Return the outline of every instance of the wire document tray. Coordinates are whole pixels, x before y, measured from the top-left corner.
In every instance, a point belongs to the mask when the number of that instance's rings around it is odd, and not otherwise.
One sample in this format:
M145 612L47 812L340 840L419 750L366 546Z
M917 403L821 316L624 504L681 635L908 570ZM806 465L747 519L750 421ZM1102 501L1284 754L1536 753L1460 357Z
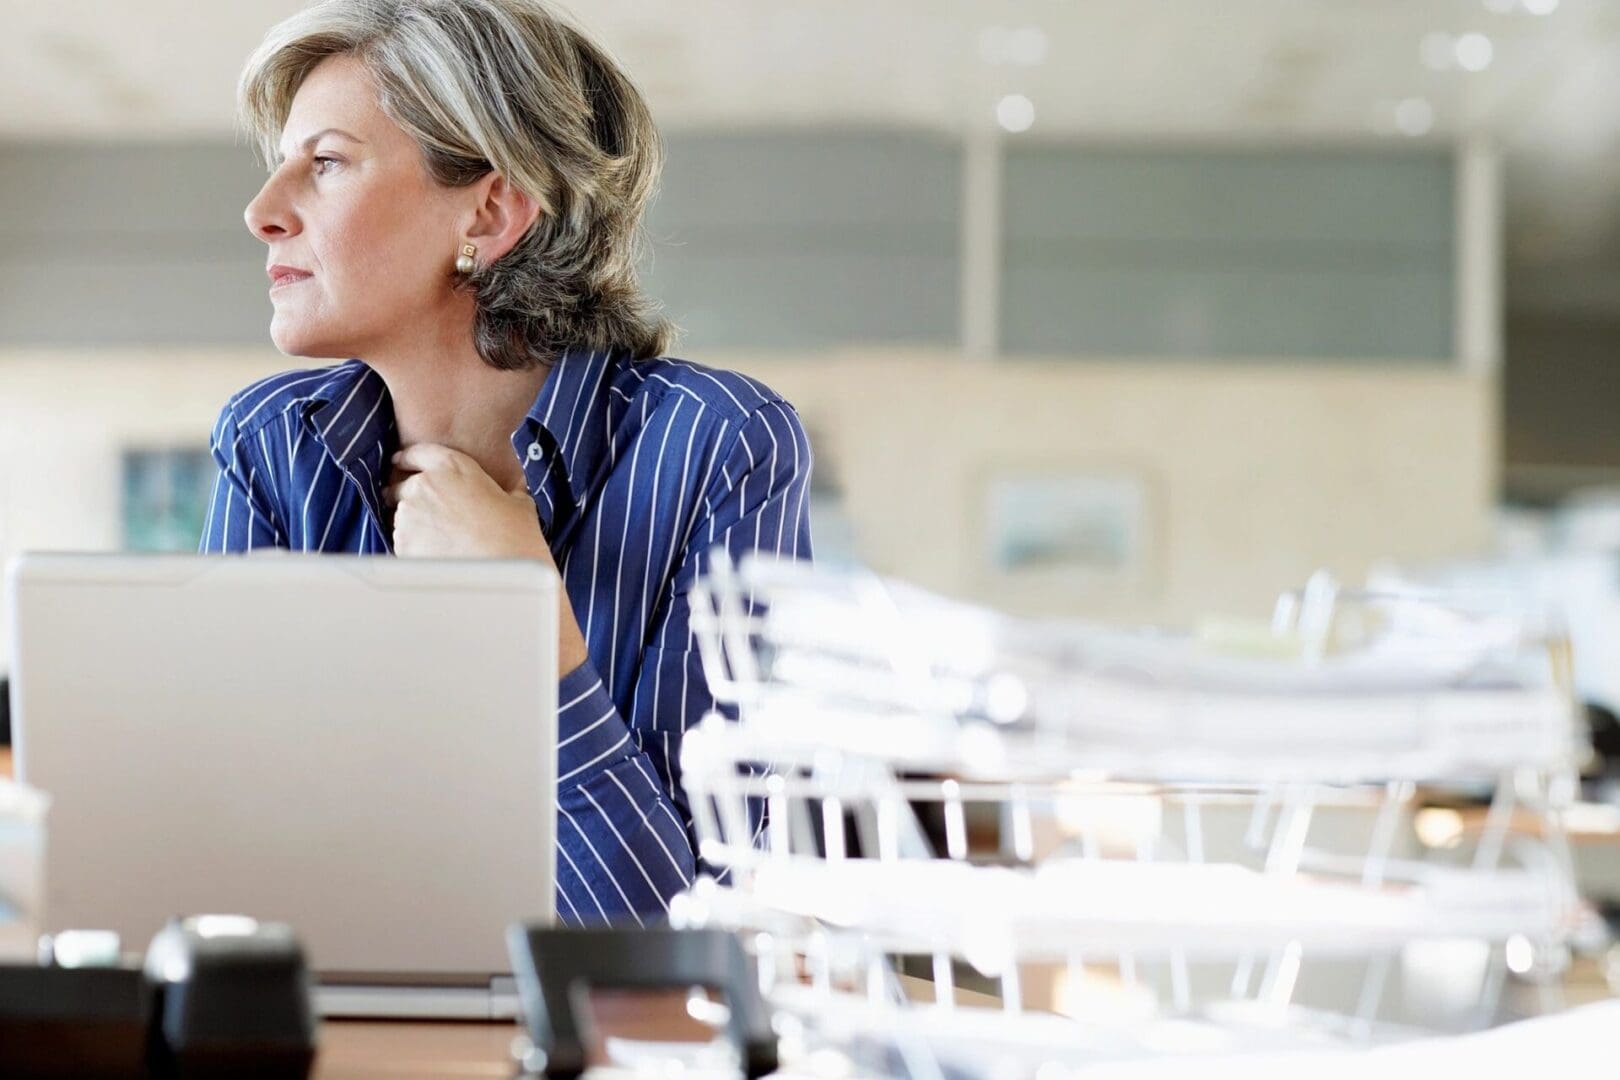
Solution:
M943 1070L993 1046L1010 1072L1157 1055L1172 1047L1247 1051L1355 1044L1486 1026L1503 1017L1508 974L1531 979L1548 1009L1572 939L1586 924L1561 823L1583 751L1554 622L1477 608L1432 595L1347 593L1320 579L1283 599L1265 640L1234 653L1187 635L1005 617L862 573L758 559L735 567L719 561L694 588L692 626L719 709L685 737L681 765L702 859L713 870L672 911L676 922L750 931L772 1001L829 1041L861 1044L899 1072ZM1465 1005L1436 1013L1403 977L1415 951L1463 941L1480 957ZM1471 842L1434 850L1413 838L1413 811L1425 802L1489 795Z

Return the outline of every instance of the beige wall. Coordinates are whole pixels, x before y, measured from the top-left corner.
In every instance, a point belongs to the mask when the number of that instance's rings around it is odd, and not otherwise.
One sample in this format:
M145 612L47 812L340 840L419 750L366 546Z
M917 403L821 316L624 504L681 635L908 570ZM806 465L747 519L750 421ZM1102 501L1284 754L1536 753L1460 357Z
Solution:
M800 406L844 490L863 552L877 568L935 589L1024 611L1183 622L1206 612L1263 614L1276 592L1324 565L1353 580L1378 558L1419 559L1476 551L1487 538L1497 459L1494 383L1451 372L1355 367L1128 362L972 363L954 355L863 352L807 357L703 356L707 363L743 369L774 385ZM0 558L25 549L114 549L119 543L119 454L125 447L201 444L225 398L242 384L290 364L271 350L0 352ZM1147 541L1140 576L1125 585L998 578L987 560L981 510L987 485L998 475L1028 469L1140 476L1148 495Z
M1495 382L1455 372L1357 365L1213 364L1202 362L1067 362L974 364L949 355L874 356L867 352L812 359L707 358L757 374L796 402L835 460L867 558L876 568L929 587L1027 612L1186 622L1207 613L1265 614L1279 590L1298 585L1319 566L1355 582L1378 559L1423 559L1481 550L1487 542L1496 487ZM990 571L983 526L985 489L995 475L1029 469L1140 475L1149 495L1148 547L1141 577L1125 588L1049 579L1007 580Z
M166 350L149 352L122 349L92 352L0 352L0 560L24 550L114 550L120 543L121 453L125 448L205 445L219 409L230 394L252 380L289 364L273 350ZM9 655L9 629L0 618L0 659Z

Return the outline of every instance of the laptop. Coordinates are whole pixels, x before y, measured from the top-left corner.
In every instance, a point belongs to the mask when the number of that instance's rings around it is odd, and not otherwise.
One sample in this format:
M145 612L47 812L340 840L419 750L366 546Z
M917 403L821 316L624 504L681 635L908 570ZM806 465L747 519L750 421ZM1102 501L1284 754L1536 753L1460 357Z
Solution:
M317 1006L327 1015L504 1018L517 1012L503 932L511 922L553 918L558 582L552 569L530 561L408 560L265 551L244 556L29 554L7 568L15 763L18 778L48 794L45 929L115 929L128 950L140 951L169 917L183 914L236 913L292 925L317 977Z

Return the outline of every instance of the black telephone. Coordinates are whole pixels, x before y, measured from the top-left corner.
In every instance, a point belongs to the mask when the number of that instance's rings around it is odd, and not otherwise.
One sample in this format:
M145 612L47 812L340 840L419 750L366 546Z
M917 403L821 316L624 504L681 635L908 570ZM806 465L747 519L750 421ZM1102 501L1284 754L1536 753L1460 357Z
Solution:
M641 993L712 991L724 996L723 1008L716 1010L715 1023L726 1031L742 1074L755 1079L777 1069L777 1045L752 961L735 935L712 929L563 929L519 924L508 929L508 947L522 1003L528 1044L518 1063L521 1077L574 1078L594 1064L601 1033L593 1031L592 995L596 991Z
M242 1077L305 1078L313 1066L317 1038L310 980L301 948L288 928L235 916L202 916L172 921L151 942L142 965L81 966L57 944L73 940L69 934L43 946L37 964L0 964L0 1075L8 1078L83 1077L130 1078Z

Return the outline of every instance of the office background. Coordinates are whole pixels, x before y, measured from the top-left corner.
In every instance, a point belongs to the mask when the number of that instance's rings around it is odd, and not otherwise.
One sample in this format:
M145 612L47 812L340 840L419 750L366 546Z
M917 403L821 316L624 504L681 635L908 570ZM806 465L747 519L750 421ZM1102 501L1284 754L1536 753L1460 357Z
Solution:
M1012 610L1179 623L1218 613L1254 614L1321 565L1352 581L1384 561L1408 564L1473 556L1544 538L1547 508L1620 478L1620 374L1620 4L1609 0L1137 0L590 3L569 9L618 54L645 90L669 142L663 190L651 213L647 286L684 330L679 355L761 376L800 406L818 453L816 533L822 553ZM205 437L224 398L257 375L296 365L269 345L262 247L240 223L263 173L230 124L234 75L262 32L297 1L0 3L0 558L24 549L191 548L210 476Z

